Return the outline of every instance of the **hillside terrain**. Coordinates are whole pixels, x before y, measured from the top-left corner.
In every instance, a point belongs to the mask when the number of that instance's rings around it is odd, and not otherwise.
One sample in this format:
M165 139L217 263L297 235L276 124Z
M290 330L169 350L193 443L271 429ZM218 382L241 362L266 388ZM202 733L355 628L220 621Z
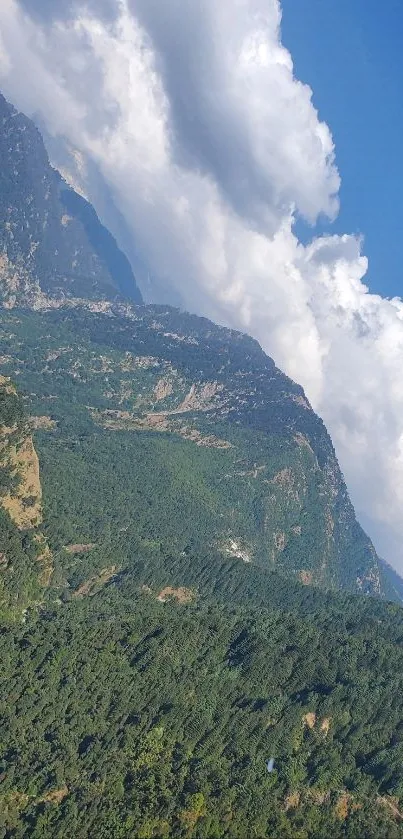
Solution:
M24 412L22 401L12 384L4 377L0 375L0 611L3 620L20 620L29 605L40 602L43 591L49 583L52 572L52 559L43 529L42 500L42 488L40 483L38 458L33 445L31 429Z
M403 837L402 610L384 603L383 571L370 542L356 523L328 435L297 386L283 376L252 340L171 310L146 307L127 320L76 309L36 313L13 309L2 313L2 369L17 380L23 399L3 374L3 511L14 540L4 552L1 654L3 663L0 786L0 829L8 837L185 837L263 837ZM344 541L321 532L330 514L336 519L342 509ZM38 529L47 549L45 565L35 541ZM286 551L293 529L298 528L298 549ZM337 593L342 589L376 594L370 598ZM275 770L269 775L265 761L275 759Z
M381 559L356 519L330 437L300 387L283 374L251 338L168 307L143 305L129 265L87 201L69 189L50 167L41 138L33 124L0 98L0 625L0 839L125 839L178 838L397 839L403 836L403 582Z
M180 556L178 585L188 564L196 577L201 555L242 564L268 572L274 568L307 584L377 595L387 594L381 564L371 543L357 523L327 430L308 404L301 388L285 377L252 339L167 308L141 307L125 318L66 309L41 313L3 312L0 316L2 352L0 368L25 390L28 413L45 418L37 427L36 438L43 471L43 487L48 523L56 551L68 543L93 543L97 546L80 566L82 574L88 562L103 564L112 552L119 567L133 571L133 557L145 549L148 567L165 569L164 555Z

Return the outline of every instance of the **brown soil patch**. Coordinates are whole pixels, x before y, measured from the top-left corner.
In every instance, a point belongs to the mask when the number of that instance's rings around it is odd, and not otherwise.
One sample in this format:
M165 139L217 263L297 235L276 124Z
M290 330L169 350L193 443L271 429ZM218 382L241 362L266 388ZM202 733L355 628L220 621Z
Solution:
M161 401L165 399L173 393L173 388L172 384L169 380L165 379L160 379L157 383L154 389L154 396L157 401Z
M50 802L51 803L59 804L66 798L69 793L69 790L67 786L64 786L59 789L52 790L37 800L38 803Z
M284 803L285 805L285 810L287 811L290 809L295 809L299 806L300 802L301 796L300 792L296 791L297 792L290 793L286 798Z
M348 817L349 813L349 796L347 793L343 793L339 798L334 808L334 813L335 817L341 821L345 821Z
M301 582L305 585L311 585L313 582L313 574L311 571L305 570L301 570L298 574L298 576Z
M96 547L96 543L81 544L77 543L78 544L72 544L63 547L65 551L70 554L75 554L86 553L92 550Z
M322 721L320 727L321 732L322 732L326 737L330 729L331 722L331 718L327 718L325 717Z
M316 714L313 712L308 712L302 717L302 721L305 726L312 730L314 727L316 723Z
M194 442L198 446L210 448L227 449L232 448L232 444L225 440L219 438L214 435L203 436L197 429L192 429L187 426L182 426L176 430L184 439Z
M152 413L141 416L136 415L128 411L122 411L110 409L103 411L98 411L90 408L91 415L94 421L98 424L107 429L116 431L123 430L146 430L165 431L169 430L169 426L166 413Z
M114 431L133 431L150 430L158 432L167 432L177 434L199 446L211 448L224 449L232 448L232 444L213 435L204 435L198 430L174 421L169 420L170 415L178 413L178 411L148 413L144 415L137 415L127 411L108 409L102 412L90 409L93 420L104 428Z
M57 426L57 422L50 417L45 415L41 416L34 416L29 418L30 425L33 430L49 430L53 429Z
M16 390L9 377L6 377L2 375L0 375L0 385L4 390L5 393L10 394L16 394Z
M348 818L351 810L355 810L359 809L359 805L352 803L352 799L348 792L343 792L336 804L333 812L336 818L343 822L345 822Z
M42 521L42 493L39 474L39 461L31 437L27 436L18 447L12 445L8 452L7 463L11 468L14 476L20 480L16 490L3 496L1 500L2 505L19 529L31 529L39 525Z
M212 401L223 388L224 387L216 382L208 382L201 386L193 384L182 402L176 410L171 413L184 413L190 411L207 411L212 408L217 406L217 401Z
M399 810L397 806L399 802L398 798L385 796L377 796L377 802L389 808L389 809L398 820L403 820L403 813Z
M40 552L37 557L37 562L41 565L41 569L40 581L43 586L48 586L53 572L53 559L51 551L43 533L36 533L34 538L39 548Z
M157 595L157 600L161 602L165 602L170 599L176 599L179 603L183 604L192 602L194 597L194 593L189 589L182 587L176 589L171 587L166 587Z
M108 582L115 577L119 569L114 565L109 568L102 569L98 575L95 575L80 585L73 593L73 597L77 598L87 596L92 596L102 587Z

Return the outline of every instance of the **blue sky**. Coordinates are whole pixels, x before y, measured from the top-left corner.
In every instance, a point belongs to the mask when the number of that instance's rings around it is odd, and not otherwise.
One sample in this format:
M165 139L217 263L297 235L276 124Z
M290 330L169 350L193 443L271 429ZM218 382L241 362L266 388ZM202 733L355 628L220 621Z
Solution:
M388 296L403 295L403 108L402 82L403 76L403 5L401 0L387 0L382 5L376 0L283 0L283 41L293 56L296 76L313 87L314 103L332 131L336 148L336 158L342 179L340 214L334 225L324 227L339 232L359 232L365 236L364 251L369 258L369 271L366 279L372 291Z

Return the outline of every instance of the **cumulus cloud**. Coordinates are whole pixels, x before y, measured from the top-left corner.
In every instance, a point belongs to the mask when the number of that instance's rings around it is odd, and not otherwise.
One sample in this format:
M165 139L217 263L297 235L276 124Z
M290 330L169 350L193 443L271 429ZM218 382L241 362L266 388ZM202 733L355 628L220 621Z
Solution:
M331 133L315 112L310 89L294 78L291 56L280 43L281 10L277 0L198 0L106 0L102 3L52 3L52 20L43 0L2 0L0 11L0 80L4 91L15 104L29 114L39 113L48 133L52 155L99 207L99 175L133 235L134 246L130 256L144 260L154 281L147 293L158 299L170 300L253 334L288 374L301 383L331 432L354 501L381 553L403 571L401 507L403 500L403 387L399 377L403 361L403 303L370 294L363 281L368 267L357 236L321 236L302 246L294 231L298 215L313 224L321 214L332 218L337 211L339 182ZM116 224L103 204L105 222Z

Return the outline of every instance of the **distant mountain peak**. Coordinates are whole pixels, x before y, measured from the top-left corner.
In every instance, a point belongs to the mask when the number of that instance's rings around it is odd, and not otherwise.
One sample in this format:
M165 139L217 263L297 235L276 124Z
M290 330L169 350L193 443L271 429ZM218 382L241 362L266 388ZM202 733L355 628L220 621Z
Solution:
M32 121L18 111L0 94L0 297L6 306L29 305L45 296L53 300L68 298L95 300L124 300L141 304L142 298L128 259L119 248L113 236L101 223L92 205L68 186L57 171L52 168L40 133Z

